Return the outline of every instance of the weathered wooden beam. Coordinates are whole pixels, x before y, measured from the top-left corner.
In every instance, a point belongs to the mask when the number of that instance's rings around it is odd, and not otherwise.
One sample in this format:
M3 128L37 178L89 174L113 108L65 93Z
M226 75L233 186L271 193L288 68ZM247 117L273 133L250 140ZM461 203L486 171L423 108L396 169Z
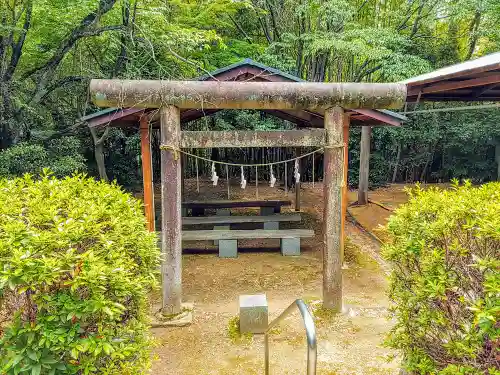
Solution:
M173 150L179 149L180 137L180 112L178 108L173 106L165 106L160 109L160 136L162 144L169 146L173 149L161 149L161 182L162 204L162 231L161 235L162 243L162 266L161 270L162 276L162 312L169 315L181 313L182 279L182 242L181 223L182 219L181 212L181 164L179 152Z
M454 93L449 93L445 96L422 96L422 101L451 101L449 102L458 101L475 101L479 102L483 101L500 102L500 92L497 93L490 91L485 94L479 97L475 97L474 95L454 95Z
M346 108L401 108L406 100L406 85L395 83L328 83L306 82L259 82L175 81L133 80L101 80L93 79L90 84L90 91L93 102L98 106L107 107L158 108L165 105L174 105L181 108L276 109L326 109L336 105Z
M353 112L361 114L368 117L379 121L383 123L395 126L400 126L402 122L403 121L392 116L390 116L382 112L377 111L370 109L354 109Z
M105 127L111 124L112 122L123 121L123 122L130 121L137 122L137 116L141 116L144 112L144 108L121 108L107 114L86 120L88 126L92 128L97 127ZM117 126L114 123L113 126Z
M141 155L142 161L143 188L144 194L144 207L148 231L155 232L155 220L154 197L153 180L150 133L148 120L146 116L142 116L140 120Z
M427 86L423 86L411 88L408 93L409 96L418 94L419 90L424 94L435 93L480 86L490 85L491 84L500 83L500 72L495 75L482 77L471 79L435 83Z
M368 202L369 173L369 161L370 157L371 137L371 127L367 126L363 126L361 132L360 155L359 181L358 192L358 204L362 205L366 205Z
M290 147L301 146L305 147L309 146L322 147L325 143L325 133L324 129L313 129L309 130L268 131L183 131L181 134L181 148L221 148L226 147L230 148L237 147Z
M476 91L474 92L474 96L477 98L486 93L492 90L498 86L500 86L500 83L494 83L483 87L481 87Z
M343 188L342 184L344 177L343 148L343 132L344 118L345 114L343 108L336 107L325 111L325 129L327 133L327 143L324 153L324 238L323 265L323 307L339 313L342 309L342 256L341 252L342 218L342 196Z

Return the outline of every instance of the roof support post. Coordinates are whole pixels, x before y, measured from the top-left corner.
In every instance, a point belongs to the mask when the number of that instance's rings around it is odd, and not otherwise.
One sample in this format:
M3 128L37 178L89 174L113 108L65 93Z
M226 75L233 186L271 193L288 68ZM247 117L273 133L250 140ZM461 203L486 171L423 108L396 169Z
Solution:
M148 120L146 116L142 116L140 119L140 128L141 150L143 185L144 197L143 196L144 207L148 230L151 232L155 231L155 221L154 198L153 179L152 166L150 133Z
M368 126L363 126L361 132L360 155L359 181L358 194L358 205L366 205L368 202L369 173L370 145L371 147L371 133L372 129Z
M343 129L345 113L343 109L339 107L335 107L325 111L325 117L326 144L324 154L324 239L323 262L323 307L339 313L342 309L342 261L341 257L342 213L342 200L344 172L343 153Z
M166 315L177 314L181 312L182 284L182 264L181 199L181 159L178 151L180 144L180 110L174 106L168 105L160 108L160 130L161 144L168 147L161 150L161 183L162 205L162 230L161 234L162 244L162 254L163 258L161 270L162 276L162 313Z
M348 159L348 154L350 119L351 118L347 115L344 116L343 132L344 154L343 153L344 163L343 189L342 196L342 222L341 227L342 231L341 238L341 260L343 265L344 260L345 238L345 227L347 211L348 201L348 166L349 168Z

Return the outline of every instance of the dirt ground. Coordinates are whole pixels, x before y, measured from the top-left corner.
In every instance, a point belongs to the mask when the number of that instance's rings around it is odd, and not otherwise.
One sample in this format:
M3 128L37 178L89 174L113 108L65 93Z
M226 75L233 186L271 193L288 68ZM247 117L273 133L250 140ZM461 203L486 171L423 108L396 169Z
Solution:
M216 248L207 242L191 244L183 257L183 299L194 303L194 320L190 326L179 328L158 328L153 330L158 343L152 374L206 375L213 374L262 374L264 370L264 348L262 336L240 337L228 328L238 313L238 296L242 294L267 293L271 321L296 299L301 298L311 305L315 312L318 341L318 375L390 374L399 374L397 360L388 363L387 358L395 354L381 344L391 324L387 317L388 300L385 294L387 266L380 257L379 243L351 222L347 222L346 233L349 239L345 256L347 266L343 273L344 313L336 316L329 316L320 309L322 273L321 255L322 245L321 227L323 211L322 184L317 182L313 188L311 184L304 184L302 194L302 222L293 226L314 229L316 237L302 241L302 254L297 257L282 257L279 252L279 243L251 241L242 242L239 246L243 248L236 259L218 259ZM306 357L305 331L297 314L283 322L278 330L271 335L271 374L292 374L305 373ZM227 187L223 183L215 188L208 182L201 182L201 193L196 193L196 182L186 180L185 195L190 200L227 199ZM366 207L350 207L357 221L370 224L372 228L384 222L391 212L372 204ZM381 189L370 194L370 198L393 208L406 200L402 185ZM261 184L258 193L259 199L294 199L294 192L285 193L282 189L269 187ZM256 199L255 185L242 191L236 183L231 188L231 199ZM356 201L356 192L349 192L349 202ZM293 211L293 205L283 211Z

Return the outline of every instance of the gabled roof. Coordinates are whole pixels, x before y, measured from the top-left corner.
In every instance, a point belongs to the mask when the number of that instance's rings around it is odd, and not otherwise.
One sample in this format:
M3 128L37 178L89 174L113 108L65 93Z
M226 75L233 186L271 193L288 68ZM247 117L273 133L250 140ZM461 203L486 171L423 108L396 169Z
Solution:
M249 59L245 59L237 63L229 65L194 79L195 80L244 81L252 80L259 81L290 82L305 82L300 78ZM137 120L145 111L141 109L116 109L111 108L86 116L80 120L87 122L90 127L109 126L137 126ZM388 110L359 109L361 110L350 110L352 125L368 125L372 126L385 125L399 126L407 117ZM294 123L301 127L323 127L323 117L324 113L301 110L268 110L264 112ZM187 109L181 111L181 122L185 123L218 112L218 110Z
M464 101L500 101L500 52L498 52L475 59L443 68L399 82L406 83L408 87L408 96L407 101L416 101L420 100L435 101L451 101L455 100Z
M270 75L280 76L290 81L303 82L306 81L298 77L279 70L265 65L257 62L249 58L243 60L218 69L210 73L197 78L196 80L200 80L200 81L213 79L213 77L221 76L224 73L231 71L236 71L240 68L249 67L253 67L266 72Z

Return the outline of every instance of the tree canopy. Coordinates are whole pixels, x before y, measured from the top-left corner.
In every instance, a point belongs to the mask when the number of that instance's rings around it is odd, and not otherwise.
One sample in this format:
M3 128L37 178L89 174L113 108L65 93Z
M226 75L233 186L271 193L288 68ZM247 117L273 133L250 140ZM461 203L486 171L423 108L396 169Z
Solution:
M248 57L310 81L394 82L447 65L497 51L500 45L500 3L494 0L163 0L6 0L0 3L0 149L28 143L40 144L47 149L52 139L67 136L80 139L80 158L86 158L88 170L95 173L92 139L87 128L76 120L97 109L88 101L87 89L89 78L137 78L168 79L192 78ZM468 176L481 181L496 178L495 148L499 149L498 110L458 112L409 115L410 121L401 129L378 129L374 130L373 181L434 180ZM114 130L106 135L106 159L112 176L127 184L137 168L138 136L119 130ZM251 126L260 129L277 123L261 116ZM357 141L351 143L351 167L357 167ZM122 168L111 163L119 154L130 159ZM216 123L228 123L233 115L218 113ZM232 127L249 125L232 123Z

